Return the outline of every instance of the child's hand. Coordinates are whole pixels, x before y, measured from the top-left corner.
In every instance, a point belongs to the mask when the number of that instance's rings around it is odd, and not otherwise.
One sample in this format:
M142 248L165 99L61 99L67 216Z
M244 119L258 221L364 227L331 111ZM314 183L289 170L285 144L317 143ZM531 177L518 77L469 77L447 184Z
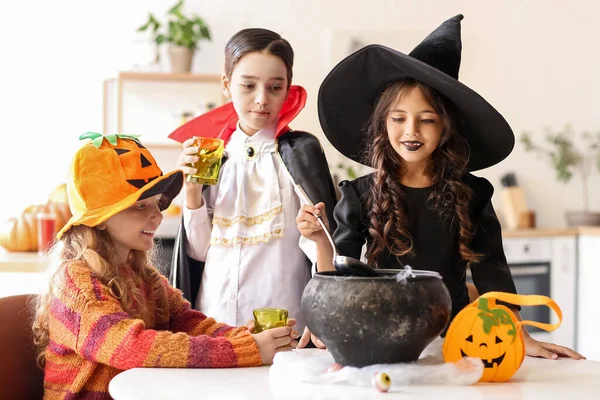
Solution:
M255 329L255 320L249 320L245 325L246 328L252 333L254 333ZM293 318L288 318L287 325L287 326L292 327L294 327L296 323L296 320Z
M296 220L297 226L302 236L306 237L308 239L316 242L327 241L327 238L320 224L315 216L320 214L322 217L326 227L329 228L329 224L325 210L325 205L321 202L314 207L309 205L303 205L299 211Z
M295 325L295 320L291 319L288 322L288 326L284 327L274 328L266 330L257 334L252 334L255 340L259 349L263 365L268 365L272 364L275 354L281 351L289 351L297 346L297 341L295 340L300 333L292 329L291 322Z
M179 169L187 175L195 174L198 170L188 165L194 163L198 161L199 159L197 155L199 148L198 146L193 146L194 142L194 138L190 138L183 142L183 150L179 157L178 161L178 165Z
M197 169L190 166L190 165L199 160L197 154L199 150L199 146L193 146L194 142L194 138L189 138L183 144L183 149L178 160L178 167L186 176L197 173ZM186 207L191 210L197 209L203 206L204 203L202 195L202 185L184 179L184 199Z
M308 328L309 327L305 327L305 329L299 342L297 348L303 348L308 344L311 339L317 348L322 349L326 349L326 348L325 344L316 337L316 336L312 334Z
M569 348L551 343L541 342L528 335L524 335L524 342L526 350L526 355L536 357L541 357L549 359L556 359L559 357L569 357L576 360L585 359L585 357L573 350Z

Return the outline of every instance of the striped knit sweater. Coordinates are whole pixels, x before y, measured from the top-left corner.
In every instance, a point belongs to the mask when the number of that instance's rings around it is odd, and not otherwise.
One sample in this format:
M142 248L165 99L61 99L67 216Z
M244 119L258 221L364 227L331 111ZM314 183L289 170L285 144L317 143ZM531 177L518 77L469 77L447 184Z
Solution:
M154 327L147 327L141 319L134 319L123 310L118 300L112 296L108 288L98 280L87 266L80 262L74 262L65 268L62 277L65 283L64 288L53 296L49 320L49 332L50 340L46 353L46 362L44 378L44 399L109 399L108 386L111 379L123 370L138 367L186 367L207 368L257 366L261 365L261 357L255 341L246 328L235 328L219 323L192 309L179 290L172 288L165 279L165 285L168 289L168 319Z

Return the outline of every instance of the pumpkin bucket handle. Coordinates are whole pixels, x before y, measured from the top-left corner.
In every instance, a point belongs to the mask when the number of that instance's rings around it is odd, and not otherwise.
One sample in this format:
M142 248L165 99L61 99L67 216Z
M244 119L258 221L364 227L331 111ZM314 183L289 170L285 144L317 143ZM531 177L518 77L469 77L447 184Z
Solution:
M484 298L498 300L515 305L526 306L536 306L545 305L552 309L556 314L558 318L558 323L554 324L549 324L526 320L518 322L519 325L524 325L533 326L546 331L553 331L559 327L562 321L562 312L559 306L553 300L548 297L540 295L522 295L500 292L488 292L480 296L480 298Z

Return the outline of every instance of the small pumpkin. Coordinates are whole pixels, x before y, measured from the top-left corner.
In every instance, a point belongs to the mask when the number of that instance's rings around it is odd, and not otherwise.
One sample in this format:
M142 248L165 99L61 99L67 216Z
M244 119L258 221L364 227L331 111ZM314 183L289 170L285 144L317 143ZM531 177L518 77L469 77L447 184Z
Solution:
M498 292L490 292L481 296L458 314L450 325L443 344L443 354L445 362L455 362L464 357L480 358L484 364L484 371L479 381L484 382L494 381L500 382L509 380L520 367L525 357L525 349L522 331L522 325L530 325L549 331L556 330L562 320L562 312L556 303L546 296L530 295L520 295ZM531 321L519 321L511 310L507 307L496 304L496 300L504 301L511 304L520 305L547 305L555 311L559 319L558 324L547 324Z
M38 250L37 214L41 212L49 213L55 215L55 232L57 233L67 222L71 217L71 212L65 198L60 195L64 189L60 185L52 193L48 202L42 205L31 205L24 210L19 217L10 218L0 225L0 245L8 251L15 252L32 252Z

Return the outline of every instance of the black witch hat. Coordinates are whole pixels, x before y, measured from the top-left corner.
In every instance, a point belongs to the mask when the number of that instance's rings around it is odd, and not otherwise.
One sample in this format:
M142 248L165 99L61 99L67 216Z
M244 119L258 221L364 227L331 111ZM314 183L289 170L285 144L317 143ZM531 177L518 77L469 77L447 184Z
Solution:
M470 147L470 156L467 167L469 171L486 168L498 163L508 156L514 147L514 135L508 123L498 111L477 93L458 81L462 47L460 34L462 15L457 15L443 23L407 55L382 45L369 45L357 51L338 63L322 82L318 96L318 112L321 125L326 136L336 149L349 158L366 165L362 152L367 134L365 127L371 115L377 98L384 88L396 81L406 78L412 78L433 88L451 100L462 116L464 127L461 132L466 138Z

